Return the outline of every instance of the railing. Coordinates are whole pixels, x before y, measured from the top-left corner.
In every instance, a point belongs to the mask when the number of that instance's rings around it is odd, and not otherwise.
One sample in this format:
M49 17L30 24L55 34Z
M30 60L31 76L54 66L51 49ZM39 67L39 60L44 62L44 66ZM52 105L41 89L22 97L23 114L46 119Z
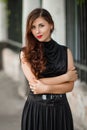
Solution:
M66 0L66 43L67 45L72 51L75 62L75 64L77 68L79 73L79 77L81 80L86 82L87 84L87 35L86 37L87 33L87 1L85 0L83 4L82 2L82 5L77 4L77 2L70 0Z
M81 81L83 81L87 83L87 66L79 63L75 63L75 65L78 71L78 77L79 77Z
M87 66L82 64L76 63L75 62L75 66L81 70L85 71L86 73L87 71Z
M87 35L86 37L87 29L87 2L86 0L84 4L81 5L83 6L78 5L77 8L77 16L78 20L77 25L78 23L78 29L77 27L78 31L78 35L77 33L78 37L77 35L78 47L79 48L78 51L80 52L77 53L78 57L77 61L78 60L78 62L76 64L76 65L79 70L79 75L81 79L82 80L86 82L87 84Z
M9 12L8 17L8 37L9 39L13 39L15 41L21 42L22 40L22 0L8 0L8 12L9 10L8 14Z
M20 51L20 49L22 45L23 44L9 39L6 40L0 41L0 70L4 69L3 68L3 65L2 52L4 48L9 48L17 53L21 52Z
M9 45L13 46L14 47L21 48L22 44L16 41L15 41L8 39L5 41L3 42L6 43Z
M14 50L14 48L19 49L22 47L22 43L8 39L2 41L0 41L0 44L5 47L8 46L12 47Z

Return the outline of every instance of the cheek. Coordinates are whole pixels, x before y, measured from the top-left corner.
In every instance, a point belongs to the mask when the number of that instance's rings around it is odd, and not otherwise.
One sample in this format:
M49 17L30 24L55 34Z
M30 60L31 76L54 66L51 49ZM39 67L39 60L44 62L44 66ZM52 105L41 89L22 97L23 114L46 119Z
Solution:
M31 32L35 37L35 31L31 31Z
M48 28L45 30L45 34L51 34L50 28Z

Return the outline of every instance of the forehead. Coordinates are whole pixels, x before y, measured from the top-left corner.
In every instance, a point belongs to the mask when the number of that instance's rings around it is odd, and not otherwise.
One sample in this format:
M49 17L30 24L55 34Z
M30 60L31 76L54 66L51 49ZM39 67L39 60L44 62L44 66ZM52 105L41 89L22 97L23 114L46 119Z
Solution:
M35 19L32 24L33 24L33 25L42 23L47 24L49 24L43 17L39 17Z

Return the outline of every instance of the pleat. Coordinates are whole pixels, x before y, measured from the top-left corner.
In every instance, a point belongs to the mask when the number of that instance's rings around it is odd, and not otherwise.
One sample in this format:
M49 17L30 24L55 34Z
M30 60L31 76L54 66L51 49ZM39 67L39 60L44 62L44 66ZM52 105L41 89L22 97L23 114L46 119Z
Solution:
M27 100L24 107L22 118L22 123L21 127L22 126L21 130L73 130L73 124L71 111L69 106L68 103L63 104L61 103L48 103L38 102L30 100Z

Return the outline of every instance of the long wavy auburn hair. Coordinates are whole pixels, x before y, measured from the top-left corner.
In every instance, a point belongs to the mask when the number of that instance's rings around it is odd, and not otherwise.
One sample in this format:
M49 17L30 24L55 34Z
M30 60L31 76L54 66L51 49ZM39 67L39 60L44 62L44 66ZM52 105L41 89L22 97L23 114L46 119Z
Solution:
M30 63L32 71L37 78L41 77L40 76L40 72L41 74L46 68L46 60L44 56L43 45L43 44L36 39L33 35L31 31L32 25L35 20L39 17L41 17L45 19L49 24L53 25L53 27L51 31L51 34L54 29L54 23L50 14L47 10L41 8L37 8L33 10L29 15L27 19L26 28L25 43L25 48L23 49L24 51L26 61Z

